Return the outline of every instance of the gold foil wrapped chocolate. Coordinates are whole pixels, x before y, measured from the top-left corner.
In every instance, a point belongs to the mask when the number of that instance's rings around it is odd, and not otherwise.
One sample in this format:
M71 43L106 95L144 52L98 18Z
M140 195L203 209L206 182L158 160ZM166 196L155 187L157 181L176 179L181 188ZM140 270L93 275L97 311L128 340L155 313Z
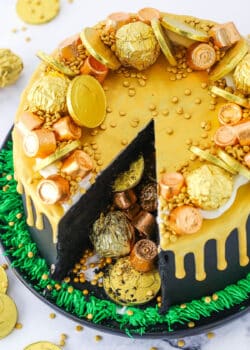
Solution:
M92 232L90 238L96 251L100 256L109 257L119 257L124 256L129 254L131 250L134 243L134 230L132 226L127 219L125 214L120 211L116 211L114 212L109 212L107 215L101 214L100 218L94 223Z
M123 26L117 31L116 36L116 54L121 62L125 66L130 66L135 68L139 70L143 70L149 67L155 62L158 57L160 52L160 48L158 43L154 35L152 28L148 25L142 22L134 22Z
M236 87L239 90L243 93L246 94L250 94L250 54L247 54L237 66L234 73L234 79Z
M13 84L19 77L23 69L23 63L20 57L14 54L11 50L7 49L0 49L0 88Z
M39 79L35 81L30 90L27 97L28 102L31 109L37 110L41 110L51 114L59 112L65 113L67 111L66 98L68 88L70 80L64 76L56 73L48 74L43 76Z
M218 208L224 204L232 195L233 185L232 177L228 173L222 169L214 165L204 165L189 173L186 177L187 191L193 203L205 210L213 210Z

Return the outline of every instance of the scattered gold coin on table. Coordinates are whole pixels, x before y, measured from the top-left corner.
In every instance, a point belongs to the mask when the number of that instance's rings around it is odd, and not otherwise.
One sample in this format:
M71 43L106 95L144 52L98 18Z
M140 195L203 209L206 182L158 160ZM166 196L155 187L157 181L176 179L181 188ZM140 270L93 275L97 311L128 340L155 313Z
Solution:
M37 342L29 345L24 348L24 350L61 350L61 348L54 344L46 341L40 341L42 342Z
M42 24L50 21L58 15L60 8L60 1L58 0L18 0L16 4L16 11L19 17L25 22L31 24Z
M5 294L7 290L8 286L8 280L7 275L3 267L1 265L0 267L0 293L1 293Z
M13 53L11 50L7 49L0 49L0 88L3 87L10 85L16 82L16 81L19 77L23 69L23 63L20 57Z
M97 80L91 76L87 75L78 76L72 80L69 86L67 94L67 106L70 114L76 124L90 128L94 128L100 125L103 121L106 115L106 97L103 88Z
M17 310L16 306L14 302L8 295L1 293L0 294L0 339L1 339L7 336L14 328L16 324L17 320Z

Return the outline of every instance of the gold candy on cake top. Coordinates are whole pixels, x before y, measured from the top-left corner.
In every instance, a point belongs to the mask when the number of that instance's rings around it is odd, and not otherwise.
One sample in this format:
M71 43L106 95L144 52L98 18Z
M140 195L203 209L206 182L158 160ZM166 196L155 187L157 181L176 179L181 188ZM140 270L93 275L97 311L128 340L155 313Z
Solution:
M41 110L51 114L59 112L65 113L67 111L66 100L66 96L70 80L66 77L60 74L54 73L50 73L43 76L34 82L28 94L27 98L29 105L30 109Z
M3 87L10 85L16 82L16 81L19 77L23 69L23 63L20 57L13 53L11 50L7 49L0 49L0 88Z
M250 94L250 54L247 54L237 66L234 73L234 79L236 87L239 90L243 93L246 94Z
M149 67L155 62L158 57L160 52L160 48L152 29L151 26L141 22L128 23L130 24L125 25L118 30L116 34L116 54L123 65L128 67L129 66L133 67L139 70L143 70Z
M220 168L214 165L204 165L199 168L195 169L186 176L187 191L191 199L196 205L205 210L210 210L217 209L225 203L231 196L233 188L233 183L232 178L227 172Z

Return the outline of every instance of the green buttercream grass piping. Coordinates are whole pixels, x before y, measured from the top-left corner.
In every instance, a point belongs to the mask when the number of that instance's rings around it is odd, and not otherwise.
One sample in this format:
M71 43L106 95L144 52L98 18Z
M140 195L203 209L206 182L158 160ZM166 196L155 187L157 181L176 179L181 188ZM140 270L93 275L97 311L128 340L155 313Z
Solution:
M199 300L194 300L184 305L172 306L165 315L159 314L158 306L152 307L148 307L143 310L136 307L128 307L124 313L121 308L111 301L98 299L96 296L85 297L80 290L75 289L67 283L62 282L58 289L58 283L49 277L49 268L45 260L39 256L39 253L36 245L32 240L26 223L21 196L16 191L16 182L13 175L12 142L8 142L6 146L0 153L0 238L6 248L6 254L12 259L12 266L18 269L22 275L37 292L44 296L45 289L49 290L49 300L61 308L82 319L89 319L96 324L104 323L109 320L114 321L119 324L120 329L124 331L127 335L138 334L143 335L150 327L165 323L167 331L172 331L175 324L185 324L190 321L197 321L202 317L209 317L213 313L228 309L245 301L249 298L250 292L250 273L236 284L228 286L223 290L216 293L217 298L212 298L204 297Z

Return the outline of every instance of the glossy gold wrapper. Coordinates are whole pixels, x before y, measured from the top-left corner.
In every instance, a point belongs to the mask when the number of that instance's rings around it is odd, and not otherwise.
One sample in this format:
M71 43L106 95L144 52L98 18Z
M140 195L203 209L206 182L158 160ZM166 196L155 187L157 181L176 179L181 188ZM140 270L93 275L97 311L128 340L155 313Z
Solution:
M234 73L234 79L236 87L239 90L243 93L246 94L250 94L250 54L247 54L243 59L237 66Z
M116 54L121 62L125 66L130 66L135 68L139 70L143 70L149 67L155 62L158 57L160 52L160 48L158 43L155 37L151 26L141 22L128 23L130 24L125 25L118 30L116 34Z
M94 246L95 250L100 256L109 257L119 257L124 256L129 254L131 250L134 243L134 230L132 226L129 222L124 213L120 211L113 212L109 212L105 217L102 213L100 217L94 224L92 232L90 238Z
M43 76L34 83L31 88L28 94L27 98L30 108L36 110L41 110L51 114L59 112L65 113L67 111L66 98L68 88L70 80L64 76L57 74L48 74Z
M191 172L186 176L187 191L193 203L205 210L213 210L218 208L221 206L231 197L233 189L233 183L232 178L227 172L220 168L214 165L204 165Z

